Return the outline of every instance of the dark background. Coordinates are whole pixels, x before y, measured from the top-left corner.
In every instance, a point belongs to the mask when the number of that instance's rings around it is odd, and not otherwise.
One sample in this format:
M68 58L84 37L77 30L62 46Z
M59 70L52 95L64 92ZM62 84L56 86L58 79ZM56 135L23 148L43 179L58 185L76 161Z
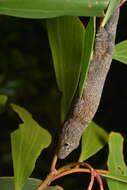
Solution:
M58 135L60 119L60 94L57 87L48 40L45 24L45 20L23 19L0 15L0 27L1 25L0 34L0 94L6 94L9 98L8 104L4 112L0 116L0 176L8 176L13 175L10 140L10 133L16 129L20 121L16 114L11 110L10 103L15 103L23 106L30 111L35 119L40 125L49 130L53 137L53 141L50 147L43 152L36 163L36 168L32 174L32 177L41 178L45 177L48 173L56 144ZM127 66L114 60L107 78L99 108L94 120L107 131L119 131L125 138L125 147L126 145L126 127L127 89L126 85L127 79ZM69 177L65 177L56 182L56 184L61 184L67 189L72 189L77 190L84 189L83 187L87 184L86 179L87 175L76 175L74 174ZM116 43L127 39L127 3L121 9L121 13L119 22ZM87 161L94 167L104 169L105 170L108 151L107 146L104 149ZM65 161L61 161L59 165L74 161L78 158L80 150L75 150ZM127 159L126 147L125 149L125 162Z

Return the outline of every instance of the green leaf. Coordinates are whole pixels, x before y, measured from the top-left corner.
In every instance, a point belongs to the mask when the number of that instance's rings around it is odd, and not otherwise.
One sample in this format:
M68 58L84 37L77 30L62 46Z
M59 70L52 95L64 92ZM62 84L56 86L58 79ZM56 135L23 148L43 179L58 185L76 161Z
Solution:
M0 189L3 190L14 190L14 178L12 177L0 177ZM26 182L22 190L35 190L35 188L36 188L40 185L42 181L38 179L29 178Z
M117 44L116 45L114 49L113 59L114 59L123 63L127 64L127 40L123 41Z
M104 176L109 179L118 181L119 182L127 183L127 176L123 176L111 174L109 171L109 173Z
M78 85L81 68L81 58L83 46L85 30L83 25L79 19L78 17L61 17L59 18L51 19L47 21L48 34L51 48L54 66L57 81L58 85L59 88L62 93L61 114L61 120L64 121L68 112Z
M108 140L108 135L106 131L99 126L93 122L91 122L87 128L86 128L82 137L81 153L80 156L79 160L82 161L86 160L87 159L96 153L101 149L102 149L107 142Z
M2 113L3 112L8 99L9 98L5 95L0 95L0 113Z
M123 150L123 137L118 133L112 132L109 136L109 150L108 163L109 175L116 175L126 178L126 183L121 183L119 178L118 176L118 180L108 180L108 183L109 189L114 190L123 190L127 189L127 168L124 161Z
M14 190L14 178L12 177L0 177L0 189L3 190ZM42 182L41 180L32 178L29 178L26 182L22 190L35 190ZM56 190L56 188L54 187L47 187L49 188L45 188L45 190Z
M79 85L79 94L81 98L83 92L85 80L86 80L87 73L88 69L91 59L93 49L95 34L95 29L96 31L95 24L95 17L92 17L89 22L86 29L84 41L84 45L82 53L81 65L82 63L81 73Z
M103 28L107 22L115 10L117 6L121 0L110 0L110 2L107 10L105 16L101 25Z
M35 0L37 1L31 0L23 0L25 1L19 0L0 0L0 14L3 14L13 16L29 18L48 18L68 15L73 16L103 16L104 14L103 12L106 8L109 2L109 0L101 0L101 2L94 0L95 1L87 0L83 1L79 0L72 0L74 1L66 0Z
M13 110L17 113L22 120L24 124L20 124L18 129L11 133L12 154L13 159L13 163L15 180L15 190L21 190L28 177L29 177L33 170L35 166L35 163L41 152L44 148L48 147L51 141L51 137L47 130L46 130L39 126L39 125L32 117L30 113L23 108L17 105L12 104L12 106Z

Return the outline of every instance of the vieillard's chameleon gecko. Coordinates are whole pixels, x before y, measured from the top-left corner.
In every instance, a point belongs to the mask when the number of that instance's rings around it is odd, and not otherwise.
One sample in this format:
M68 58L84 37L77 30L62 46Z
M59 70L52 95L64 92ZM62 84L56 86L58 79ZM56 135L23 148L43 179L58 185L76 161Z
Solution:
M82 135L84 130L92 120L97 110L100 100L105 80L111 64L112 60L113 49L115 44L115 39L117 26L119 15L119 9L118 7L104 27L100 27L97 32L95 42L93 56L89 69L84 89L83 96L79 99L75 105L71 116L64 124L62 130L62 132L59 139L58 148L57 154L60 159L64 159L67 156L75 149L79 146L80 139Z

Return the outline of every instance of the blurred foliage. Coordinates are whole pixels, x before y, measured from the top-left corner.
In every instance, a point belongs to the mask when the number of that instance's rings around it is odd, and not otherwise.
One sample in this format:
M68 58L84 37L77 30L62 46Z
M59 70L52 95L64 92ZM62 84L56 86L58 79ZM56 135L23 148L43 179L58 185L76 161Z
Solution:
M0 22L1 26L3 26L0 32L0 58L1 62L0 67L0 94L4 94L8 96L9 100L8 102L15 103L22 105L32 112L36 120L41 124L48 127L49 132L55 134L52 136L58 136L59 116L59 106L60 94L58 91L55 78L49 46L48 42L47 33L45 26L45 20L32 20L22 19L4 16L0 16ZM10 146L10 132L17 128L19 121L16 116L11 110L9 106L0 117L1 124L0 143L0 150L1 156L0 161L0 175L12 175L11 161ZM44 158L44 163L52 159L50 150L49 151ZM43 169L44 175L48 170L49 164L47 163Z
M1 19L1 25L4 25L3 29L0 33L1 34L0 51L1 64L0 65L0 93L8 95L11 101L17 102L23 104L32 109L36 112L35 108L40 108L40 112L43 109L51 110L48 108L52 102L55 107L58 100L58 94L56 86L53 68L51 62L52 64L48 43L47 34L45 28L45 21L42 22L34 20L29 20L7 17L2 16ZM47 106L42 106L43 103L46 105ZM52 115L56 113L54 111Z

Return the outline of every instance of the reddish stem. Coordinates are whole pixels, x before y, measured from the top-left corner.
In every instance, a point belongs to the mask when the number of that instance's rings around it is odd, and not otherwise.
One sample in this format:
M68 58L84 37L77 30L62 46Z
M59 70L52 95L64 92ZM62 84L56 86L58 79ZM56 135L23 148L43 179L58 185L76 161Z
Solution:
M117 7L119 7L120 8L127 0L121 0Z
M92 171L91 172L91 178L88 188L88 190L92 190L92 189L94 182L95 178L95 174L94 170Z
M54 155L53 160L51 165L50 172L51 175L55 175L57 171L56 170L56 164L58 159L57 155Z
M100 189L100 190L104 190L103 182L100 176L100 173L96 172L96 173L95 177L99 185Z
M91 173L91 178L88 188L88 190L92 190L92 189L94 182L95 177L99 185L100 189L100 190L104 190L103 184L100 175L107 174L108 171L102 170L97 170L93 169L90 165L84 162L77 162L69 164L57 170L55 170L55 167L57 159L54 158L52 163L51 172L43 182L36 190L41 190L43 189L50 184L50 183L59 178L66 175L78 172ZM86 167L88 168L80 168L80 166ZM55 172L52 171L57 171Z

